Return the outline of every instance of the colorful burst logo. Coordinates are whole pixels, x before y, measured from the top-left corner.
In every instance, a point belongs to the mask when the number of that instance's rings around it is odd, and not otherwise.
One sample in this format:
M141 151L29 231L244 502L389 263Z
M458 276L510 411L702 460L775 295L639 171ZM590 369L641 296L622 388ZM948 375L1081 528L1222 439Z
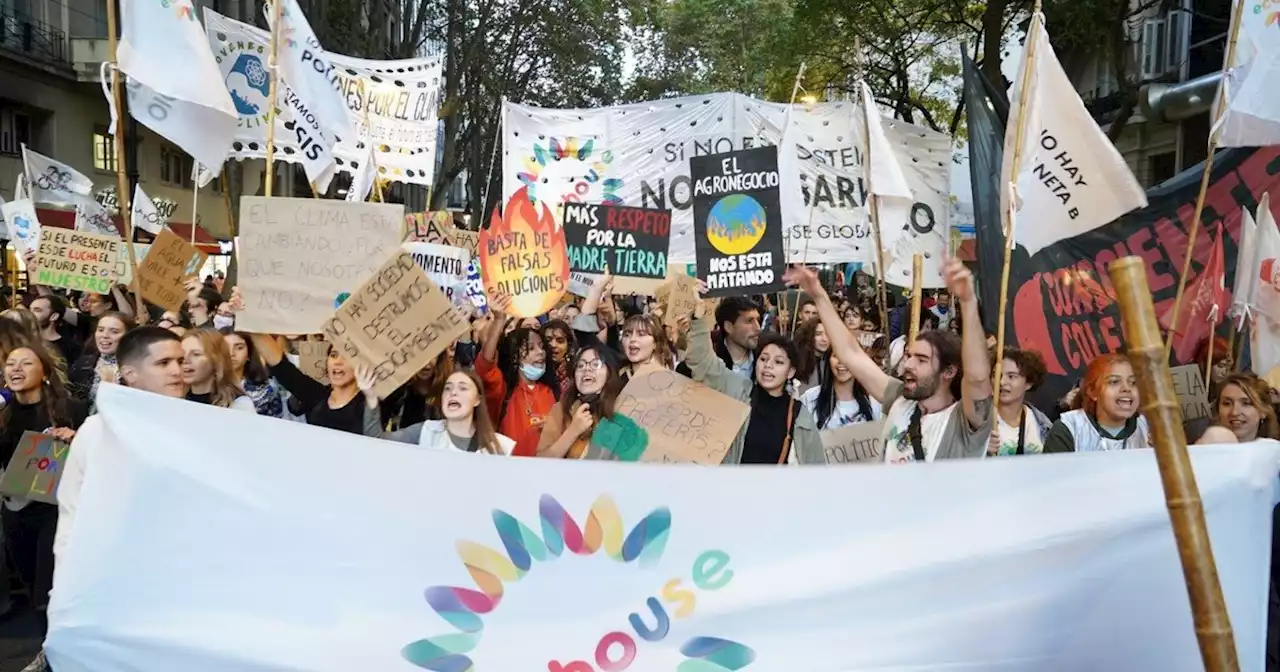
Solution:
M614 501L604 494L593 503L582 528L551 495L543 495L539 503L540 535L508 513L494 509L492 519L505 553L464 539L456 543L460 557L478 589L442 586L430 587L424 593L429 606L459 632L415 641L402 649L402 656L413 665L436 672L477 672L470 655L479 645L484 627L481 616L493 612L504 598L506 584L517 582L529 573L534 561L545 562L558 558L566 551L579 556L592 555L601 550L613 561L651 567L661 559L671 530L672 518L669 508L656 508L627 533ZM669 634L672 618L688 618L695 610L694 591L682 586L683 578L674 578L664 584L659 595L646 600L647 614L633 613L628 619L633 635L617 628L601 637L590 660L548 661L545 668L554 672L620 672L630 667L638 655L637 642L659 642ZM679 648L686 660L677 667L677 672L732 672L749 666L757 656L752 649L736 642L714 637L694 637ZM690 579L696 589L708 591L720 590L733 579L728 553L708 549L693 562ZM665 603L674 609L669 617Z
M1264 26L1270 26L1275 25L1280 28L1280 0L1264 0L1255 5L1253 11L1257 15L1265 15L1262 21Z
M617 192L623 184L623 179L607 176L614 158L611 151L595 152L595 139L587 139L584 143L574 136L561 139L552 137L545 148L539 143L534 142L532 154L525 156L523 170L518 175L519 180L525 184L530 201L538 200L540 193L543 201L552 206L567 202L598 202L621 205L623 201ZM598 193L592 193L598 187Z

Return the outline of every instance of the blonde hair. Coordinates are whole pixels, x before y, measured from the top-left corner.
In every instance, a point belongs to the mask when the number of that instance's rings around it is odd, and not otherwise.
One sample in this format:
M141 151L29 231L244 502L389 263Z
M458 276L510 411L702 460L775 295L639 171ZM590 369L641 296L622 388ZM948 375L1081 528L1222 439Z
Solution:
M188 332L181 340L196 339L200 342L205 356L213 365L213 386L211 394L211 405L229 408L236 399L244 394L239 382L235 379L229 347L221 333L211 328L198 328Z

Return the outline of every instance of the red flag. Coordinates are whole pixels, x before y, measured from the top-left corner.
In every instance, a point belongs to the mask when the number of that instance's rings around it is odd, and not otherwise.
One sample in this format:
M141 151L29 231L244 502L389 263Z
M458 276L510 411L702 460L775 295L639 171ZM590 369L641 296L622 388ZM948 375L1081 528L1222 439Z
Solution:
M1187 286L1183 299L1183 307L1179 312L1177 328L1171 328L1172 306L1160 317L1160 324L1167 330L1172 329L1174 335L1174 362L1187 363L1191 360L1198 345L1211 336L1215 326L1223 320L1230 305L1230 299L1225 284L1225 266L1222 239L1222 225L1219 221L1218 235L1211 252L1208 264L1194 281Z

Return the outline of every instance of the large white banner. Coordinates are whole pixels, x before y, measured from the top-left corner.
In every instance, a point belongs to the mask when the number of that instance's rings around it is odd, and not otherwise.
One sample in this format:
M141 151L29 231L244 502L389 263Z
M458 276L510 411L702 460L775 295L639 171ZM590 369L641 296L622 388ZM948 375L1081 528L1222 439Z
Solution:
M526 185L535 198L554 206L564 201L603 202L673 210L670 263L695 262L689 158L779 142L788 105L763 102L735 93L718 93L589 110L556 110L504 104L504 197L508 198ZM794 173L783 172L782 196L788 259L813 263L876 262L872 233L864 207L866 192L860 105L849 103L823 103L812 106L794 105L789 120L795 134L796 162L780 156L780 166L798 165ZM909 286L912 254L926 253L926 286L942 286L938 271L948 238L951 138L931 130L887 119L882 124L899 157L916 202L910 207L882 213L881 225L890 264L889 282Z
M328 53L356 130L356 138L340 138L332 151L340 171L353 173L363 166L366 146L373 145L380 178L401 182L430 185L434 174L438 128L438 111L443 80L441 59L413 59L390 61L373 61ZM237 159L264 159L269 89L267 72L269 33L205 9L205 20L208 39L240 118L231 158ZM281 87L275 139L277 146L276 159L302 164L308 152L308 137L298 138L294 117L285 101L285 87Z
M789 672L828 670L1118 670L1201 671L1189 605L1152 451L1057 455L916 465L754 469L667 466L493 457L384 442L105 385L96 399L100 414L84 426L70 450L87 452L84 482L55 578L46 651L57 672L445 671L730 670ZM1196 448L1192 456L1243 670L1262 672L1272 509L1280 447L1272 443Z

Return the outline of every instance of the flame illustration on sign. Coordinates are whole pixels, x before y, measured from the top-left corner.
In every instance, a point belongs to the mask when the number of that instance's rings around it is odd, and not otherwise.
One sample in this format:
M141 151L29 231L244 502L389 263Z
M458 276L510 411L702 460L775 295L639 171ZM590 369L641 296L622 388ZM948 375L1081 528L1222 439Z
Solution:
M511 304L505 308L507 314L518 317L536 317L553 308L563 295L568 283L569 267L563 229L558 226L552 213L544 203L530 200L526 186L513 194L504 208L494 210L489 227L481 232L479 238L479 255L485 292L491 302L503 307L509 297Z

